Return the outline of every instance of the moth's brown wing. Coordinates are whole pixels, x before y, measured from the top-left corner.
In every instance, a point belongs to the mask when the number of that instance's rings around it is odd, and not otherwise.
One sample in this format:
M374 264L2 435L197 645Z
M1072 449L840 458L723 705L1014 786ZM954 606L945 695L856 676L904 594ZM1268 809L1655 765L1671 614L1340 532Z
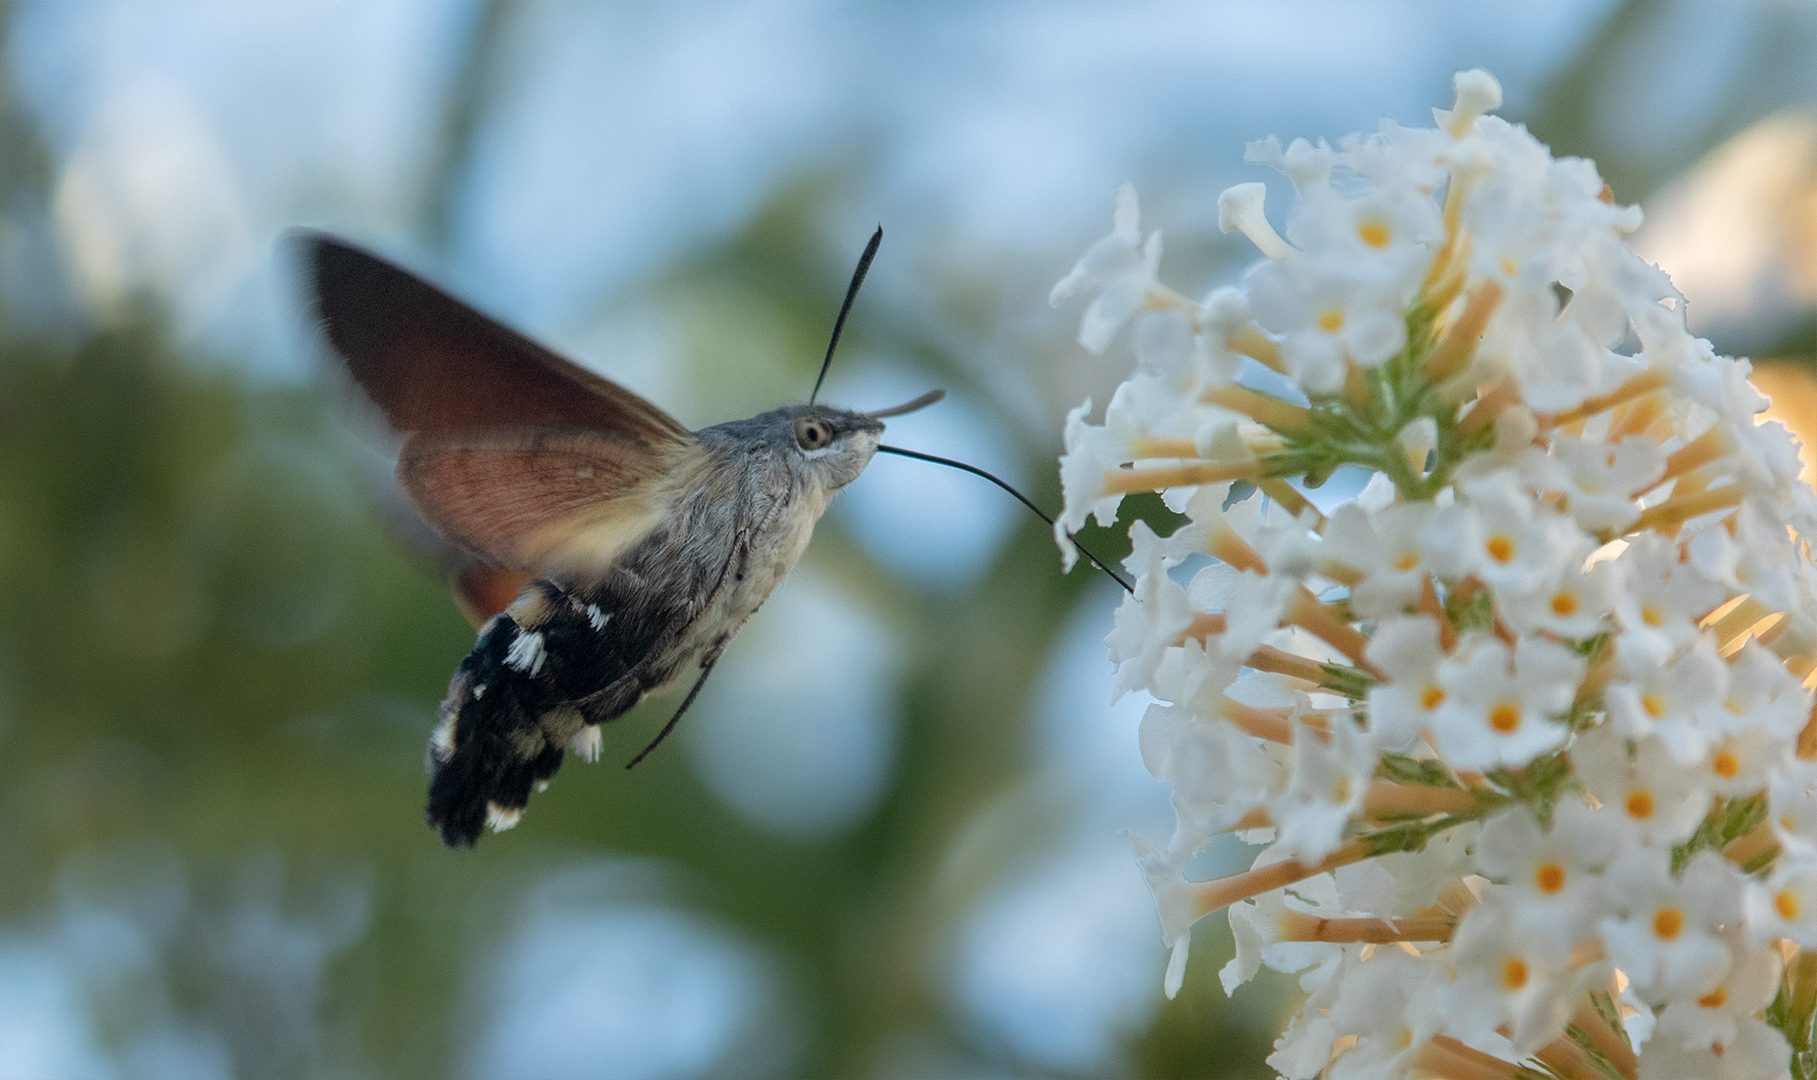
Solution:
M455 602L462 615L477 632L494 616L505 610L532 581L531 576L523 572L487 566L475 560L471 560L450 575Z
M511 604L531 581L530 575L499 567L447 539L440 530L430 525L419 510L406 499L391 477L381 487L371 483L366 494L392 536L438 570L449 582L457 608L476 630Z
M393 264L330 235L304 232L290 240L304 265L326 337L349 374L397 432L409 436L397 466L400 483L425 519L442 535L498 569L582 581L594 577L653 527L666 509L678 474L689 474L705 454L694 435L647 400L560 357Z
M660 409L638 395L580 367L484 315L405 270L338 238L299 230L289 241L305 269L316 313L333 348L352 377L398 432L433 435L514 428L590 429L613 434L620 440L655 447L692 441L691 433Z
M659 523L706 462L708 452L694 439L657 450L600 431L509 430L470 434L411 437L399 459L398 480L423 517L451 541L501 567L567 583L592 582Z

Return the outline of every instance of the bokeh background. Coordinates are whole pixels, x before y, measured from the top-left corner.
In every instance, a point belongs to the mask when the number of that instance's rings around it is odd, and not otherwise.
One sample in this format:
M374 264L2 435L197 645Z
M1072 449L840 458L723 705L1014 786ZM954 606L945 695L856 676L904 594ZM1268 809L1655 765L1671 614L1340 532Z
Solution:
M0 1077L1256 1076L1293 986L1265 980L1227 1003L1216 982L1231 945L1219 918L1201 925L1183 995L1164 1003L1155 913L1120 830L1163 833L1172 817L1135 748L1141 700L1112 704L1102 644L1119 592L1083 570L1064 578L1046 528L975 478L882 458L835 503L802 565L740 637L675 739L631 774L619 768L665 720L675 700L652 702L610 729L601 765L570 764L514 832L448 852L422 824L422 746L450 671L473 642L390 486L388 461L335 408L278 243L286 227L325 227L380 249L701 427L802 399L853 262L877 222L887 236L828 384L830 401L874 409L942 385L947 402L891 425L891 441L990 467L1054 507L1061 417L1086 395L1102 402L1129 366L1125 351L1093 359L1072 342L1078 312L1049 310L1046 290L1109 224L1112 190L1135 181L1147 225L1166 229L1165 279L1193 293L1230 279L1254 253L1215 229L1215 194L1265 171L1241 162L1247 139L1336 136L1448 105L1453 70L1484 65L1503 80L1508 115L1563 152L1595 156L1619 197L1649 208L1641 245L1687 288L1692 322L1724 351L1754 354L1782 401L1816 398L1805 375L1817 335L1817 5L1759 0L1064 5L416 3L8 4L0 9L0 1070ZM1250 857L1234 842L1201 857L1201 877L1230 871Z

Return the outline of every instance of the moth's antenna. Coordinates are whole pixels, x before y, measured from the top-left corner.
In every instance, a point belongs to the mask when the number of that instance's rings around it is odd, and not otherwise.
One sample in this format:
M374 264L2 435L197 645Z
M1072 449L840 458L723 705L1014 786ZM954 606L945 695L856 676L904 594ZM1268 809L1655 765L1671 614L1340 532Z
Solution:
M822 367L810 396L809 405L813 404L827 372L848 314L853 305L856 296L880 245L883 230L879 226L869 241L858 263L837 319Z
M1050 526L1055 524L1054 520L1029 499L1008 483L981 468L966 463L929 454L885 445L878 445L878 451L946 466L977 475L995 484L1013 496ZM1067 538L1090 563L1105 573L1127 592L1134 593L1133 586L1082 545L1071 532L1066 532Z

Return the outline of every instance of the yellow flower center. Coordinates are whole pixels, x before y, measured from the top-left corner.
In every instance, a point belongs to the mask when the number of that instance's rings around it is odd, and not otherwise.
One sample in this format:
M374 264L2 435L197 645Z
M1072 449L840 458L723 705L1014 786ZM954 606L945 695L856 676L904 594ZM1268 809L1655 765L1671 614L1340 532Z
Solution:
M1512 957L1505 960L1502 969L1502 982L1504 989L1511 991L1519 990L1525 986L1529 978L1529 970L1527 964L1519 958Z
M1774 908L1783 919L1790 921L1797 919L1802 908L1800 901L1797 895L1789 890L1782 890L1774 895Z
M1416 568L1421 560L1416 552L1408 552L1400 555L1393 561L1393 568L1398 572L1407 572Z
M1647 604L1641 608L1641 619L1647 626L1656 628L1661 626L1664 621L1663 615L1655 605Z
M1567 874L1562 866L1554 862L1547 862L1539 865L1535 871L1534 880L1536 888L1543 893L1550 895L1555 894L1563 888Z
M1707 1008L1721 1008L1726 1002L1726 991L1723 987L1719 986L1708 994L1698 999L1698 1005Z
M1641 695L1640 702L1643 709L1650 718L1657 720L1664 716L1667 710L1666 700L1659 694L1652 692Z
M1662 908L1656 912L1653 922L1655 936L1664 941L1675 940L1683 931L1685 920L1684 914L1676 908Z
M1732 751L1724 749L1716 751L1711 760L1711 769L1717 775L1725 779L1734 779L1740 770L1740 763L1736 754Z
M1346 322L1343 309L1333 308L1321 312L1317 318L1317 326L1326 333L1335 333L1341 330Z
M1485 550L1491 559L1500 564L1505 564L1511 561L1515 554L1515 545L1513 539L1504 534L1494 534L1488 538L1485 544Z
M1385 222L1377 220L1365 220L1358 224L1357 232L1360 239L1367 245L1374 248L1382 248L1388 245L1392 239L1391 231Z
M1502 702L1493 707L1488 718L1490 726L1502 734L1512 734L1520 727L1521 713L1517 703L1509 702Z
M1575 614L1578 608L1577 598L1569 592L1558 592L1551 600L1550 607L1554 614L1560 617L1568 617Z
M1638 819L1646 819L1651 817L1655 811L1655 804L1650 792L1643 790L1631 791L1625 802L1626 811L1632 817Z
M1438 685L1429 685L1423 689L1420 699L1422 708L1429 711L1436 708L1446 700L1446 691Z

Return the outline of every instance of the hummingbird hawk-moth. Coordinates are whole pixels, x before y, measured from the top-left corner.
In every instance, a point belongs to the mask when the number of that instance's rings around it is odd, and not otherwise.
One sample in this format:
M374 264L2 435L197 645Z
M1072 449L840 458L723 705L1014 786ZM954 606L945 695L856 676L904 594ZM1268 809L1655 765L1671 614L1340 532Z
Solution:
M330 235L303 232L292 240L308 284L313 311L338 362L403 441L395 474L405 494L428 525L475 561L458 588L467 606L487 615L475 645L453 676L427 748L429 822L449 845L472 845L487 825L499 832L517 823L531 794L554 775L569 750L595 761L601 748L600 727L694 667L700 674L674 719L686 711L727 644L797 561L834 493L859 475L878 449L885 419L932 403L938 391L896 408L867 413L815 404L820 383L808 402L691 432L648 400L559 356L382 258ZM854 275L828 349L827 362L881 235L879 228ZM483 593L528 580L502 612Z

